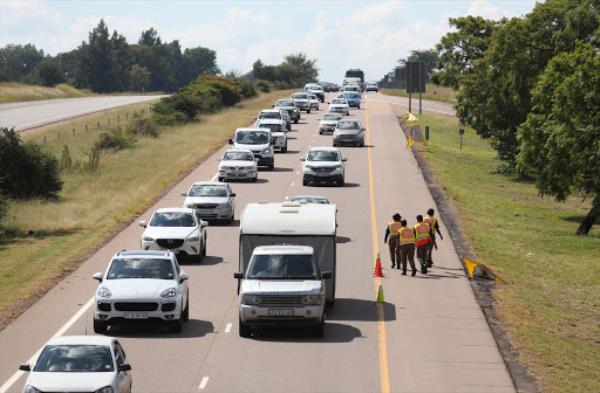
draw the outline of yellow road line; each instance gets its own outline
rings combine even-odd
[[[365,121],[367,149],[369,184],[370,207],[371,227],[373,250],[373,261],[379,253],[379,245],[378,241],[379,237],[377,228],[378,226],[377,221],[373,175],[371,137],[371,133],[369,125],[368,108],[367,101],[365,101]],[[377,302],[377,318],[378,346],[380,377],[381,393],[390,393],[389,371],[387,349],[387,344],[385,324],[385,315],[384,304]],[[377,293],[381,280],[380,278],[375,278],[374,281],[375,292]]]

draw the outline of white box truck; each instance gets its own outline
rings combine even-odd
[[[280,245],[312,246],[320,270],[331,272],[332,276],[325,280],[327,304],[332,305],[335,299],[336,271],[336,204],[302,204],[295,202],[272,203],[264,202],[247,204],[240,218],[239,259],[239,271],[245,273],[254,249],[259,246]]]

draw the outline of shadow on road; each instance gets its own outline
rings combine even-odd
[[[363,337],[361,331],[354,326],[326,321],[324,335],[322,338],[314,337],[309,327],[269,327],[255,328],[253,332],[253,338],[259,341],[270,341],[293,342],[305,343],[306,342],[331,343],[341,343],[350,342],[357,338]]]
[[[351,188],[360,187],[360,184],[358,183],[349,182],[345,182],[343,186],[345,188]]]
[[[282,153],[285,154],[298,154],[302,152],[299,150],[294,150],[288,149],[286,153]]]
[[[165,324],[158,323],[150,323],[146,321],[135,324],[124,326],[114,326],[109,329],[107,336],[126,338],[162,339],[191,338],[202,337],[215,331],[212,322],[201,320],[191,319],[183,324],[183,329],[181,333],[174,333],[170,332]]]
[[[337,244],[341,244],[348,243],[352,241],[351,238],[343,236],[336,236],[336,242]]]
[[[327,321],[377,321],[376,308],[376,302],[371,300],[358,299],[352,298],[336,298],[334,306],[327,310]],[[384,321],[392,321],[396,320],[396,308],[394,304],[386,302],[384,304]]]
[[[270,172],[291,172],[295,169],[292,168],[282,167],[276,167]]]

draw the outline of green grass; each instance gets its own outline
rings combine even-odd
[[[421,119],[421,126],[429,125],[431,129],[430,145],[421,148],[435,175],[457,208],[465,231],[479,258],[506,280],[507,284],[499,285],[494,293],[499,302],[498,311],[508,327],[511,338],[520,350],[524,361],[539,380],[543,392],[555,393],[600,392],[600,227],[596,226],[589,236],[575,236],[575,230],[590,206],[590,202],[574,197],[564,203],[558,203],[548,198],[540,199],[534,185],[530,182],[497,173],[499,163],[493,150],[471,130],[466,131],[463,152],[459,150],[458,124],[455,118],[425,115]]]
[[[440,101],[449,103],[454,104],[456,103],[456,92],[452,89],[448,87],[441,86],[437,87],[433,84],[426,84],[426,92],[422,94],[422,98],[426,100]],[[408,93],[406,93],[405,89],[400,89],[380,88],[379,91],[380,93],[388,95],[397,96],[408,97]],[[418,93],[413,93],[413,99],[418,99]]]
[[[11,82],[2,82],[0,85],[0,103],[6,103],[27,101],[40,100],[59,98],[67,98],[80,97],[92,95],[91,92],[84,90],[79,90],[67,84],[59,84],[53,87],[47,87],[35,85],[30,85]]]
[[[64,188],[58,202],[33,201],[9,203],[9,214],[4,223],[4,237],[0,242],[0,327],[19,309],[18,305],[51,287],[64,273],[71,270],[100,244],[111,236],[123,224],[128,222],[144,211],[157,196],[176,180],[192,170],[204,156],[223,145],[237,127],[246,126],[251,122],[259,109],[269,107],[276,99],[288,95],[287,90],[266,94],[215,114],[203,116],[202,122],[163,129],[159,138],[139,138],[135,147],[115,153],[101,154],[99,169],[95,171],[86,170],[87,154],[101,131],[107,128],[108,118],[114,126],[118,115],[122,126],[127,114],[149,108],[147,103],[89,116],[55,126],[51,126],[25,133],[23,139],[45,144],[47,150],[59,157],[65,145],[69,148],[74,167],[62,173]],[[100,129],[95,129],[98,121],[102,124]]]

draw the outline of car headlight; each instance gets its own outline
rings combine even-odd
[[[110,298],[112,295],[111,291],[108,288],[104,287],[100,287],[97,292],[98,296],[101,297],[106,298]]]
[[[313,171],[313,167],[308,165],[306,165],[305,164],[304,169],[308,171]]]
[[[248,295],[243,295],[242,298],[242,304],[247,305],[256,305],[261,303],[261,298],[260,296]]]
[[[308,296],[303,296],[302,299],[302,303],[306,305],[318,305],[322,303],[322,297],[319,295],[310,295]]]
[[[230,207],[229,203],[225,202],[227,203],[221,203],[217,206],[220,208],[228,208]]]
[[[104,387],[95,391],[94,393],[114,393],[113,387],[107,386],[105,387]]]
[[[143,236],[142,239],[144,241],[153,242],[154,240],[154,238],[147,236]]]
[[[23,393],[42,393],[39,390],[34,387],[30,385],[28,385],[24,388]]]
[[[161,297],[166,298],[171,298],[177,296],[178,293],[177,288],[173,287],[167,289],[160,294]]]
[[[342,166],[341,165],[337,165],[333,167],[334,170],[338,170],[342,169]]]
[[[201,239],[200,238],[199,236],[193,236],[195,237],[191,237],[187,238],[187,241],[190,242],[197,242]]]
[[[263,150],[262,153],[263,154],[268,154],[272,151],[271,150],[270,148],[267,148]]]

